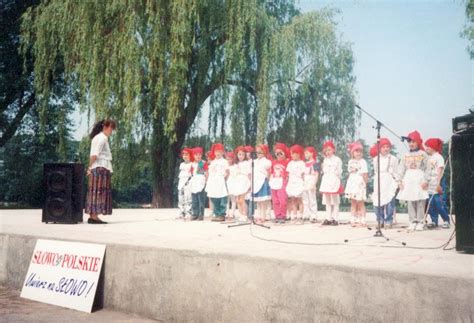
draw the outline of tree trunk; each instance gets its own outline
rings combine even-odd
[[[14,135],[21,123],[24,117],[30,109],[35,103],[35,96],[36,95],[32,94],[27,101],[22,105],[20,107],[14,118],[13,118],[9,124],[5,125],[4,129],[2,129],[2,134],[0,137],[0,147],[3,147]]]
[[[186,127],[178,127],[176,134],[176,141],[171,144],[171,139],[164,132],[161,120],[155,120],[153,130],[152,148],[151,151],[152,155],[153,179],[153,191],[152,206],[156,208],[170,208],[174,207],[174,193],[176,185],[177,185],[175,172],[179,161],[180,150],[185,138],[188,128]]]
[[[171,147],[169,138],[164,133],[161,127],[154,127],[153,142],[151,151],[152,155],[153,179],[153,194],[152,205],[156,208],[169,208],[173,207],[174,201],[173,195],[174,189],[174,179],[175,175],[174,173],[177,161],[178,155]]]

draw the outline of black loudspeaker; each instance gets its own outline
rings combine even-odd
[[[452,156],[453,203],[456,222],[456,250],[460,251],[464,251],[468,253],[474,253],[474,128],[470,131],[465,131],[461,133],[453,135],[452,140]]]
[[[49,163],[44,165],[43,174],[43,186],[45,194],[42,216],[42,222],[49,223],[49,222],[60,223],[76,224],[83,221],[83,188],[84,168],[83,164],[75,163]]]

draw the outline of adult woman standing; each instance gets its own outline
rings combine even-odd
[[[95,124],[90,135],[92,140],[91,145],[89,166],[87,170],[87,175],[89,179],[86,204],[85,213],[89,215],[88,223],[93,224],[103,224],[107,223],[98,217],[99,214],[108,215],[112,214],[111,176],[113,171],[112,166],[112,157],[108,139],[112,134],[116,127],[115,121],[107,119],[103,119]]]

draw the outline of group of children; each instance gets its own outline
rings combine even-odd
[[[287,221],[301,225],[306,220],[314,223],[318,222],[317,185],[321,176],[319,191],[322,195],[322,202],[326,209],[326,215],[322,225],[337,225],[341,193],[351,201],[351,226],[366,226],[366,217],[367,185],[369,178],[368,166],[364,156],[363,145],[359,142],[354,142],[348,145],[350,159],[347,165],[348,177],[344,187],[341,178],[343,171],[343,162],[336,154],[336,148],[333,142],[327,140],[322,147],[323,161],[319,163],[316,148],[297,145],[289,147],[282,143],[276,143],[273,148],[273,157],[268,146],[263,143],[255,147],[241,145],[233,151],[226,152],[223,145],[219,143],[214,144],[206,155],[207,161],[203,160],[203,149],[199,147],[183,149],[178,184],[180,216],[184,218],[188,216],[193,220],[203,220],[207,195],[214,216],[212,221],[225,221],[226,217],[247,220],[254,207],[250,201],[254,201],[256,205],[255,222],[260,223],[270,219],[273,212],[274,221],[281,224]],[[449,215],[442,196],[442,181],[444,160],[441,154],[442,140],[435,138],[427,140],[425,150],[420,134],[416,130],[407,136],[410,150],[400,161],[391,152],[391,142],[386,138],[382,138],[369,151],[374,167],[374,191],[371,198],[373,203],[377,221],[387,228],[392,226],[396,199],[407,201],[410,223],[409,230],[423,230],[425,226],[424,216],[426,206],[431,218],[430,228],[438,226],[438,214],[443,218],[445,228],[449,228]]]

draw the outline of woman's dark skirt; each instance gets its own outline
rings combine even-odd
[[[85,211],[86,214],[99,214],[108,215],[112,214],[112,200],[111,177],[111,172],[105,168],[99,167],[91,170],[91,175],[89,179]]]

